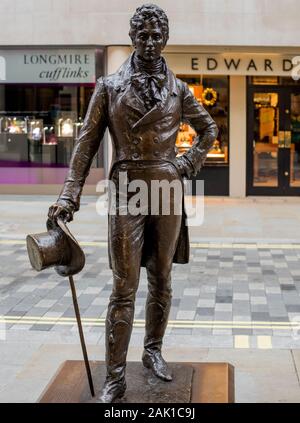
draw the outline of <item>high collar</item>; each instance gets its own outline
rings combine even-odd
[[[135,73],[133,62],[133,58],[134,52],[131,53],[131,54],[121,66],[117,72],[118,80],[117,84],[119,88],[121,88],[130,83],[131,76]],[[172,94],[177,95],[179,94],[175,75],[168,67],[164,57],[161,57],[166,70],[168,82],[167,83],[167,87]]]
[[[166,69],[165,64],[161,56],[157,60],[149,62],[148,62],[142,59],[138,56],[136,52],[135,51],[132,57],[132,63],[134,67],[137,72],[145,73],[149,75],[152,75],[166,73]]]

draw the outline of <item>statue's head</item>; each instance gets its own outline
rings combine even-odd
[[[137,9],[130,21],[130,29],[129,34],[131,38],[133,46],[134,46],[137,54],[143,59],[147,61],[152,61],[160,57],[161,53],[167,42],[169,37],[169,28],[167,15],[161,8],[153,4],[145,4]]]

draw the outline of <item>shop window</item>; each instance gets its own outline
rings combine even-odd
[[[83,123],[88,104],[94,89],[94,85],[42,85],[5,84],[1,85],[0,94],[0,167],[68,167],[75,140]],[[98,155],[94,161],[92,167],[103,167]]]
[[[197,99],[207,110],[215,121],[219,130],[219,134],[207,156],[205,163],[206,166],[228,165],[229,159],[229,113],[228,76],[217,76],[213,75],[196,77],[185,75],[176,75],[182,80],[187,83],[191,91]],[[181,155],[193,145],[195,139],[196,133],[189,125],[182,123],[176,140],[177,154]]]

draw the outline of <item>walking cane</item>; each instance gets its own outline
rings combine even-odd
[[[57,218],[57,225],[48,219],[47,224],[47,232],[27,235],[27,249],[31,265],[35,270],[40,271],[49,267],[54,266],[57,273],[63,277],[68,277],[71,289],[74,308],[79,332],[80,339],[84,360],[90,391],[93,398],[95,394],[92,378],[82,326],[73,275],[78,273],[83,269],[85,262],[85,256],[78,243],[65,224],[63,220]],[[66,264],[60,264],[64,262],[64,255],[66,252],[71,254],[71,258],[66,261]]]
[[[77,298],[75,286],[73,278],[73,276],[69,276],[69,281],[71,289],[74,308],[78,327],[81,345],[84,359],[87,376],[92,397],[96,396],[95,395],[94,389],[91,372],[87,353],[84,336],[82,326],[79,308]]]
[[[72,295],[73,304],[75,312],[79,334],[84,360],[87,376],[92,397],[94,397],[95,393],[93,383],[90,366],[84,337],[81,319],[78,303],[76,291],[73,277],[74,276],[70,275],[68,276]],[[72,240],[78,244],[76,239],[74,237],[70,232],[68,228],[65,224],[63,220],[59,219],[58,218],[57,222],[60,227]]]

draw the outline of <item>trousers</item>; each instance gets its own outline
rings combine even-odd
[[[171,278],[172,263],[178,239],[181,223],[181,210],[177,206],[182,204],[181,176],[172,163],[162,160],[141,161],[124,161],[115,167],[110,179],[115,185],[118,196],[115,202],[115,213],[109,213],[108,219],[109,237],[109,246],[111,254],[113,278],[113,286],[109,301],[106,320],[106,361],[108,377],[118,379],[123,378],[125,374],[127,352],[133,325],[135,298],[139,283],[142,254],[146,257],[145,265],[147,274],[148,286],[148,292],[145,309],[145,327],[144,348],[150,353],[161,349],[164,334],[167,326],[172,297]],[[125,187],[130,191],[130,187],[139,185],[143,188],[144,192],[139,191],[138,209],[124,214],[130,203],[135,203],[136,192],[123,192],[120,176],[126,175]],[[155,183],[175,187],[168,190],[169,194],[160,189],[159,194],[153,187]]]

